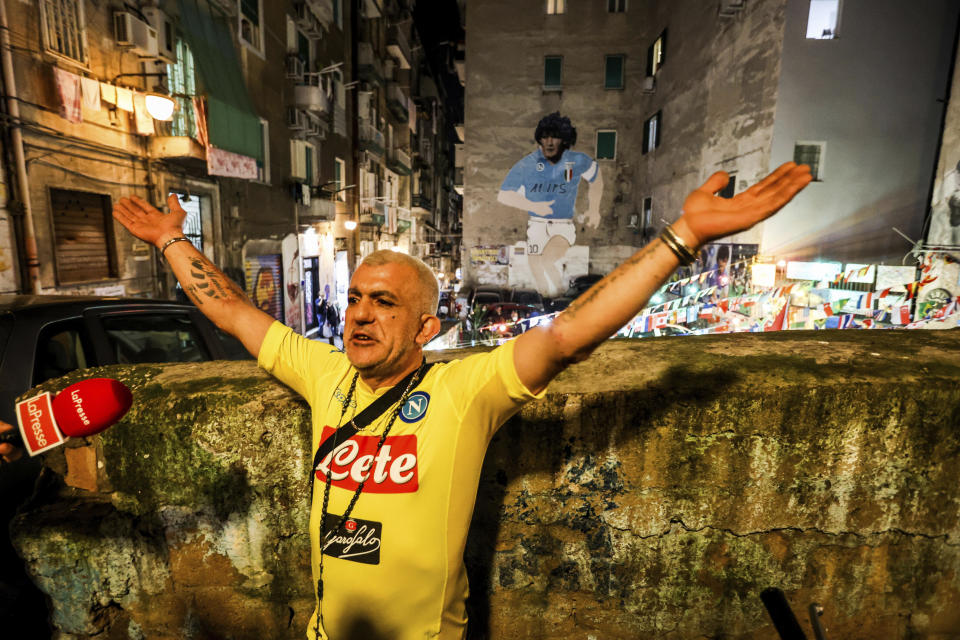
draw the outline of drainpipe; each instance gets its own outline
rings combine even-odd
[[[11,128],[11,145],[13,149],[17,181],[17,187],[23,209],[24,223],[23,227],[24,243],[23,248],[29,286],[21,286],[25,291],[35,294],[42,293],[36,235],[30,200],[30,194],[24,153],[22,131],[20,125],[20,116],[11,51],[6,6],[6,0],[0,0],[0,61],[2,65],[3,81],[7,96],[7,110],[12,121]]]

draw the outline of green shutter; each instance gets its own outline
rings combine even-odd
[[[614,159],[616,148],[616,131],[597,131],[596,155],[597,159]]]
[[[549,88],[558,88],[562,86],[562,57],[558,56],[546,56],[544,60],[544,87]]]
[[[623,81],[624,59],[624,55],[609,55],[605,57],[605,71],[604,88],[609,89],[619,89],[623,88]]]

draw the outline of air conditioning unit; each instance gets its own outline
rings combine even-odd
[[[142,57],[157,57],[159,52],[157,30],[152,27],[131,12],[122,11],[113,13],[114,21],[114,34],[118,45],[129,47],[131,51]]]
[[[643,85],[642,89],[644,93],[655,93],[656,87],[656,80],[655,76],[646,76],[643,81]]]
[[[157,32],[158,42],[158,57],[170,64],[176,64],[177,59],[176,52],[175,34],[173,20],[159,8],[154,6],[147,6],[142,9],[142,12],[147,19],[151,27]]]
[[[295,107],[288,107],[286,113],[286,117],[288,129],[295,131],[302,131],[306,130],[308,124],[306,114],[301,110]]]
[[[301,80],[305,72],[305,64],[298,54],[288,54],[285,63],[285,75],[287,79]]]

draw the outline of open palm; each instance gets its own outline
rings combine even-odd
[[[113,211],[114,218],[136,237],[155,246],[161,238],[182,235],[182,227],[186,214],[180,205],[176,194],[171,194],[168,198],[167,203],[170,210],[170,214],[165,214],[137,196],[122,198],[115,204]]]
[[[798,165],[793,162],[787,162],[753,186],[730,199],[714,195],[728,184],[729,176],[724,172],[714,173],[703,185],[688,196],[684,204],[684,219],[688,228],[696,237],[698,246],[719,238],[744,230],[769,217],[784,206],[813,179],[808,165]]]

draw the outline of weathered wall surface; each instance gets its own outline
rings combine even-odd
[[[955,473],[960,447],[960,333],[954,332],[793,332],[773,336],[737,335],[607,343],[592,358],[558,377],[544,400],[530,405],[499,432],[488,454],[467,555],[474,595],[471,606],[475,635],[496,638],[775,638],[757,594],[768,585],[783,588],[800,617],[811,601],[823,603],[830,638],[960,638],[960,492]],[[106,433],[48,456],[49,478],[67,480],[42,491],[15,522],[15,540],[37,582],[52,597],[54,624],[69,638],[299,638],[311,606],[305,522],[308,410],[285,388],[248,364],[210,364],[112,369],[134,389],[136,403],[125,421]]]

